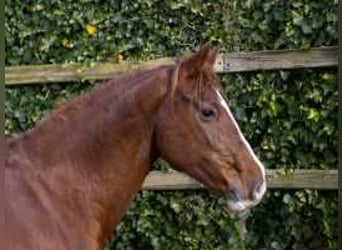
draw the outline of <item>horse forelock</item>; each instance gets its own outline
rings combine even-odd
[[[217,84],[215,72],[210,68],[204,67],[204,68],[194,71],[197,73],[192,77],[194,82],[193,93],[196,100],[200,101],[203,92],[212,87],[214,88],[218,88],[218,84]],[[183,61],[179,61],[174,67],[171,76],[171,81],[170,94],[171,98],[173,98],[177,89],[178,88],[181,81],[180,77],[180,70],[182,66]]]

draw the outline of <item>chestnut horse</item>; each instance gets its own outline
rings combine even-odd
[[[141,187],[152,163],[159,157],[167,161],[174,169],[184,172],[206,186],[226,196],[228,207],[232,212],[242,211],[259,203],[266,191],[265,170],[242,134],[218,87],[213,69],[217,53],[209,42],[198,52],[183,58],[175,65],[167,65],[151,70],[139,71],[108,81],[81,97],[66,103],[53,112],[42,122],[32,130],[6,141],[5,180],[5,214],[7,249],[57,250],[66,249],[74,250],[101,249],[105,241],[121,220],[135,195]]]

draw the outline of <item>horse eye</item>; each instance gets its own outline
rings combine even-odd
[[[215,119],[217,116],[217,111],[210,107],[204,107],[206,108],[202,108],[200,112],[201,112],[201,118],[206,121]]]

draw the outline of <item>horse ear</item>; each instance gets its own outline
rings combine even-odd
[[[217,56],[217,52],[216,50],[213,46],[211,42],[210,41],[206,43],[205,43],[201,49],[195,55],[197,58],[199,65],[197,66],[202,67],[208,67],[213,68]]]
[[[217,56],[217,52],[215,48],[213,47],[211,42],[206,42],[198,52],[193,54],[185,59],[182,63],[181,70],[183,74],[188,75],[192,75],[196,74],[200,72],[204,69],[207,69],[212,70]]]

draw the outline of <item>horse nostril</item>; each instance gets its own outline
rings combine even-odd
[[[228,193],[228,197],[231,201],[236,202],[240,201],[241,199],[241,195],[240,195],[238,190],[236,188],[233,188],[229,189]]]

